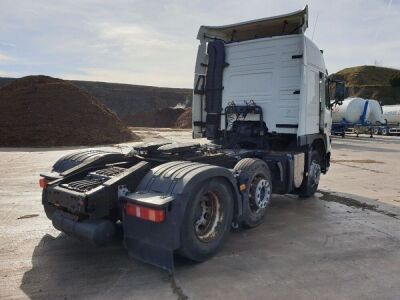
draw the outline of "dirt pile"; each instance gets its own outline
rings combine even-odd
[[[175,126],[179,128],[191,128],[192,126],[192,109],[190,108],[186,108],[184,112],[179,116],[176,122]]]
[[[172,128],[176,127],[176,123],[181,114],[185,112],[185,109],[181,108],[162,108],[164,109],[159,109],[155,111],[149,112],[145,112],[135,113],[128,116],[123,119],[126,124],[130,126],[141,127],[165,127]]]
[[[14,81],[0,89],[0,146],[13,147],[44,146],[62,146],[91,145],[117,143],[139,139],[125,127],[118,117],[96,98],[68,82],[58,79],[45,76],[29,76]]]

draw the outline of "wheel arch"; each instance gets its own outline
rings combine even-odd
[[[52,172],[61,173],[67,172],[72,169],[84,163],[91,162],[97,160],[103,159],[108,160],[111,162],[115,160],[120,160],[124,158],[124,155],[120,153],[100,150],[95,149],[93,150],[86,150],[72,153],[65,155],[61,157],[56,161],[52,167]]]
[[[221,178],[227,183],[233,195],[234,215],[234,220],[242,213],[242,204],[236,178],[234,176],[232,171],[226,168],[207,164],[185,161],[173,161],[158,166],[150,170],[146,176],[142,180],[138,187],[137,191],[144,193],[155,191],[176,198],[185,199],[179,203],[183,214],[186,209],[186,205],[196,188],[201,184],[208,180],[215,178]]]

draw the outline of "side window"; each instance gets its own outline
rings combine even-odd
[[[327,82],[325,74],[324,75],[321,71],[319,74],[319,91],[321,107],[324,106],[327,108],[329,108],[330,103],[328,94],[327,93]]]
[[[326,106],[329,110],[330,108],[330,106],[331,96],[329,80],[326,79],[325,82],[325,90],[326,102]]]

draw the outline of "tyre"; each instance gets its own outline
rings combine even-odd
[[[247,196],[248,202],[247,200],[248,205],[244,210],[242,226],[246,228],[252,228],[258,226],[262,221],[266,213],[269,204],[270,204],[272,192],[272,184],[270,171],[267,164],[262,159],[246,158],[239,161],[234,168],[235,171],[240,171],[241,176],[247,179],[246,188],[243,192]]]
[[[317,191],[321,173],[321,169],[320,164],[321,161],[319,152],[315,150],[313,150],[311,156],[311,160],[309,168],[308,176],[303,179],[303,182],[299,190],[299,197],[303,198],[307,198],[312,196]]]
[[[388,130],[385,128],[383,128],[381,132],[382,132],[382,135],[388,135]]]
[[[193,191],[194,198],[188,202],[186,209],[184,218],[181,229],[181,247],[178,252],[185,257],[198,262],[204,261],[211,257],[218,251],[229,231],[231,226],[233,215],[233,201],[234,197],[231,188],[225,179],[218,178],[213,178],[199,184]]]
[[[380,133],[378,128],[374,128],[373,130],[373,134],[376,135],[378,135]]]

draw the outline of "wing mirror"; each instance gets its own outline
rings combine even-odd
[[[344,100],[345,96],[345,86],[344,82],[338,82],[337,80],[335,87],[335,92],[334,96],[335,100],[342,102]]]
[[[335,105],[342,105],[342,103],[345,97],[346,88],[345,87],[345,83],[342,81],[334,80],[330,80],[329,83],[330,87],[329,89],[330,91],[334,91],[333,97],[331,97],[331,107]]]

